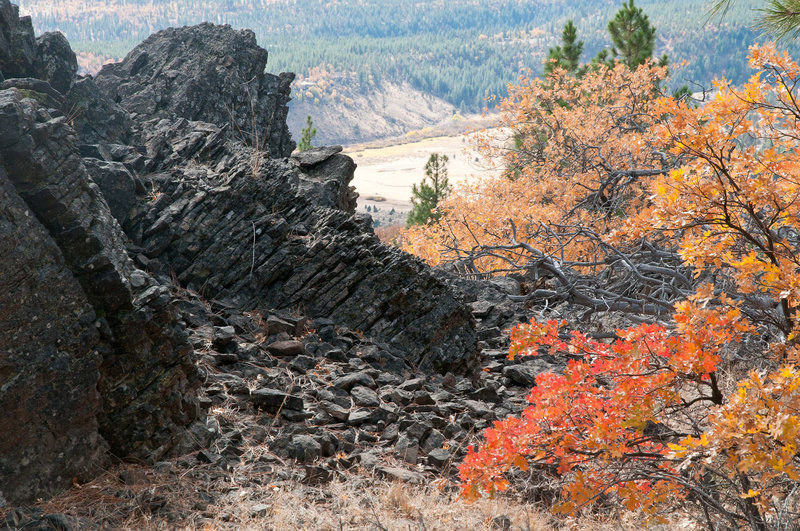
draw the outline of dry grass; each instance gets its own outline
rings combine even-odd
[[[223,467],[203,463],[193,454],[159,463],[154,467],[120,462],[91,482],[76,486],[59,496],[36,506],[46,514],[60,514],[87,519],[76,528],[91,523],[95,528],[145,531],[174,530],[226,531],[231,530],[322,530],[343,531],[366,530],[384,531],[407,530],[504,530],[535,531],[568,529],[592,531],[648,529],[636,514],[613,513],[606,519],[594,515],[577,519],[554,518],[542,507],[510,495],[469,503],[461,498],[453,478],[442,475],[437,478],[429,475],[426,484],[410,484],[391,480],[351,463],[332,470],[332,481],[319,484],[306,481],[305,466],[279,457],[269,450],[268,445],[245,436],[241,444],[242,456]],[[224,404],[212,410],[221,423],[242,426],[249,414]],[[652,529],[692,529],[679,514],[675,521]],[[268,438],[282,431],[281,425],[267,424]],[[401,467],[401,463],[383,460],[384,466]]]
[[[538,530],[552,529],[549,518],[530,506],[510,503],[502,499],[482,501],[469,505],[455,493],[440,492],[435,486],[416,486],[371,478],[360,481],[333,482],[320,492],[320,497],[315,499],[302,489],[289,489],[276,492],[273,498],[273,507],[269,522],[254,520],[249,521],[253,529],[285,529],[346,530],[366,529],[387,530],[464,530],[503,529],[501,522],[507,518],[515,529]]]
[[[38,506],[46,513],[60,513],[86,518],[103,528],[147,531],[180,529],[210,531],[239,529],[280,531],[287,530],[341,531],[360,530],[392,531],[399,530],[513,530],[536,531],[568,529],[593,531],[642,529],[646,527],[636,515],[611,514],[608,520],[595,518],[557,519],[538,507],[505,497],[468,503],[461,498],[454,486],[443,479],[428,485],[415,485],[387,480],[360,471],[320,486],[309,486],[296,481],[272,481],[270,475],[243,477],[234,472],[228,473],[195,468],[181,469],[179,463],[173,463],[171,470],[160,470],[122,463],[92,482],[72,489],[64,494]],[[652,529],[692,529],[685,523],[678,520]]]

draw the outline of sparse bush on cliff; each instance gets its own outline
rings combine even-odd
[[[298,151],[305,151],[310,149],[313,147],[312,142],[317,133],[317,129],[313,127],[313,123],[312,118],[308,114],[306,122],[307,126],[301,130],[301,137],[300,141],[297,146]]]

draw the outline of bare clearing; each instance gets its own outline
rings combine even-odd
[[[482,177],[496,175],[498,170],[492,167],[490,161],[476,151],[473,133],[463,133],[452,136],[437,136],[411,141],[401,138],[396,144],[384,145],[351,146],[345,149],[345,153],[352,157],[358,165],[353,183],[360,195],[358,206],[359,212],[366,212],[368,206],[374,218],[381,221],[381,225],[404,224],[406,214],[411,208],[412,185],[423,180],[425,163],[433,152],[448,156],[448,175],[451,185]],[[376,206],[379,214],[373,214]],[[388,215],[394,209],[395,215]]]

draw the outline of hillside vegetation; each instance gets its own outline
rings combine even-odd
[[[303,103],[303,113],[317,114],[313,111],[329,104],[341,108],[358,107],[358,93],[373,99],[385,80],[395,85],[409,84],[412,88],[443,100],[440,109],[452,104],[459,112],[480,111],[488,96],[505,96],[507,83],[514,82],[526,68],[539,73],[548,48],[556,43],[566,19],[574,19],[581,39],[586,42],[583,58],[587,60],[608,44],[606,24],[621,3],[613,0],[564,1],[468,0],[413,2],[402,0],[223,0],[126,0],[111,3],[106,1],[20,0],[22,12],[35,15],[37,31],[62,30],[90,70],[106,61],[123,57],[134,45],[161,28],[209,21],[255,30],[259,43],[270,51],[269,71],[296,71],[294,103]],[[749,47],[759,36],[751,27],[757,0],[736,1],[722,22],[715,20],[706,25],[708,2],[700,0],[669,2],[642,0],[636,4],[643,7],[658,30],[657,54],[668,53],[672,62],[688,61],[688,65],[673,75],[674,84],[697,82],[707,87],[715,77],[724,76],[739,84],[748,76],[743,60]],[[359,139],[359,131],[338,135],[320,122],[320,140]],[[360,139],[373,138],[381,133],[361,134]]]

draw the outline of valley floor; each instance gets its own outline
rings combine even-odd
[[[379,226],[404,225],[406,215],[411,208],[412,187],[425,177],[424,166],[431,154],[436,153],[448,156],[448,177],[451,185],[496,175],[498,170],[492,167],[491,161],[477,150],[475,144],[475,133],[469,131],[481,129],[492,123],[492,118],[473,117],[452,129],[441,127],[411,133],[402,137],[346,147],[345,152],[355,160],[357,167],[352,184],[359,193],[358,212],[370,212],[374,219],[381,221]]]

